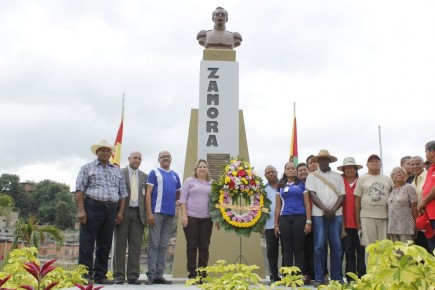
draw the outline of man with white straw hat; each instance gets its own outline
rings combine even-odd
[[[78,215],[80,223],[79,256],[78,263],[88,268],[88,275],[85,276],[89,283],[93,280],[95,284],[112,284],[115,282],[106,278],[108,267],[108,260],[112,242],[112,237],[115,224],[120,224],[123,218],[125,199],[127,195],[124,176],[120,168],[110,163],[110,158],[115,147],[108,144],[107,140],[103,140],[91,146],[91,152],[98,157],[93,161],[81,167],[76,183],[76,197],[78,208]],[[96,244],[95,257],[94,262],[94,250]]]
[[[331,170],[329,164],[337,161],[337,158],[329,154],[327,150],[322,149],[317,156],[312,157],[312,161],[318,163],[319,168],[308,175],[306,183],[306,188],[309,192],[313,203],[312,216],[314,227],[315,280],[314,285],[316,287],[323,284],[327,284],[325,269],[327,250],[325,246],[328,240],[330,250],[330,267],[331,279],[343,283],[343,278],[341,260],[342,252],[340,239],[343,221],[342,212],[342,207],[345,197],[344,182],[340,174]]]
[[[346,198],[343,207],[343,215],[345,232],[346,236],[342,240],[346,258],[345,273],[351,272],[357,274],[360,278],[366,273],[365,256],[365,249],[360,243],[358,231],[355,220],[355,202],[354,191],[359,176],[357,171],[364,167],[356,163],[354,157],[346,157],[343,161],[343,165],[336,168],[344,173],[342,174],[345,187]],[[350,277],[347,277],[349,282]]]

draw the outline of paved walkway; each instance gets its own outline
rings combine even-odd
[[[123,289],[130,290],[145,290],[150,289],[154,290],[173,289],[171,290],[201,289],[196,286],[186,286],[186,280],[188,279],[182,278],[173,278],[169,275],[165,275],[166,279],[171,281],[174,283],[171,285],[156,285],[158,284],[148,286],[144,284],[146,280],[146,275],[141,273],[139,280],[143,282],[141,285],[131,285],[127,284],[119,285],[105,285],[103,289],[106,290],[119,290]],[[261,281],[264,284],[268,284],[269,280],[265,279]],[[290,289],[285,287],[277,287],[274,289]],[[303,286],[306,288],[316,289],[312,286]],[[67,289],[76,290],[79,288],[74,287],[72,288],[65,288]]]

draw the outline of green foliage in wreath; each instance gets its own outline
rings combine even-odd
[[[260,232],[266,221],[270,216],[270,206],[271,202],[268,198],[261,177],[257,175],[249,163],[237,158],[233,158],[223,166],[223,171],[218,180],[213,181],[210,196],[211,198],[209,207],[211,215],[214,221],[220,223],[221,227],[228,231],[233,231],[240,236],[249,237],[252,232]]]

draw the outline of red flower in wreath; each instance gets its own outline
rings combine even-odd
[[[233,180],[232,180],[231,180],[228,185],[228,188],[232,190],[233,188],[234,190],[235,184]]]
[[[251,185],[255,186],[256,184],[256,183],[255,179],[251,179],[250,182]]]
[[[246,176],[246,174],[245,170],[240,170],[237,172],[237,176],[242,177]]]

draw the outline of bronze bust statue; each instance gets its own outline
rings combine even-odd
[[[242,37],[239,33],[235,32],[226,31],[226,23],[228,20],[228,14],[226,10],[221,7],[217,7],[214,11],[212,15],[212,19],[214,23],[214,30],[202,30],[198,33],[197,38],[199,44],[207,49],[232,49],[239,46],[242,41]]]

